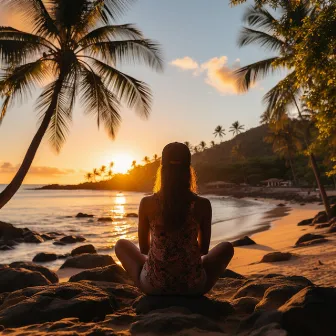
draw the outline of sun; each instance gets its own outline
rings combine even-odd
[[[130,168],[131,168],[132,162],[133,160],[131,156],[127,154],[118,154],[114,156],[113,157],[108,163],[113,162],[114,164],[112,169],[113,173],[119,173],[123,174],[127,173]]]

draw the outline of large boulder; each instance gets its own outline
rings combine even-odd
[[[71,253],[72,256],[84,254],[96,254],[97,252],[94,246],[90,244],[86,245],[80,246],[72,250]]]
[[[117,308],[117,303],[114,297],[110,294],[93,285],[78,283],[63,283],[61,284],[31,288],[14,292],[6,298],[3,304],[0,308],[0,325],[7,327],[17,327],[51,321],[57,321],[66,318],[75,317],[84,322],[104,320],[106,314],[114,312]]]
[[[300,237],[295,244],[295,246],[300,246],[300,244],[301,244],[308,241],[312,241],[312,240],[324,238],[324,236],[323,235],[308,233]]]
[[[288,252],[273,252],[265,255],[263,257],[261,261],[261,263],[279,262],[291,260],[292,254]]]
[[[79,213],[74,217],[79,218],[90,218],[94,217],[94,215],[83,213],[79,212],[81,213]]]
[[[26,243],[30,243],[39,244],[44,242],[44,240],[39,234],[29,233],[24,236],[24,242]]]
[[[18,238],[22,238],[23,236],[24,231],[23,229],[14,227],[12,224],[0,221],[0,238],[2,238],[5,240],[12,240]]]
[[[40,286],[49,285],[51,282],[44,276],[39,272],[21,268],[17,269],[13,268],[6,267],[8,268],[0,268],[0,293],[17,291],[16,290],[28,287]]]
[[[318,213],[314,218],[312,222],[313,225],[316,224],[324,223],[328,221],[328,217],[325,211],[322,211]]]
[[[206,317],[196,314],[192,314],[185,310],[179,310],[175,311],[169,311],[154,313],[146,316],[139,321],[132,323],[130,330],[131,334],[156,335],[162,334],[169,335],[173,335],[183,330],[194,329],[203,332],[205,335],[209,332],[222,332],[221,328],[217,324]],[[194,333],[190,333],[191,336]]]
[[[221,274],[219,278],[226,278],[241,279],[245,279],[245,277],[244,276],[233,271],[228,269],[225,269]]]
[[[313,221],[314,218],[309,218],[311,219],[306,219],[301,221],[296,225],[301,226],[311,225]]]
[[[66,268],[72,268],[91,269],[99,267],[103,267],[115,264],[115,263],[112,257],[108,255],[88,254],[81,254],[83,255],[79,255],[72,257],[68,258],[61,267],[61,269]]]
[[[329,240],[325,238],[318,238],[320,239],[316,239],[309,241],[304,242],[298,245],[297,247],[308,247],[310,246],[324,243],[329,242]]]
[[[315,227],[315,229],[322,229],[330,227],[332,225],[329,223],[324,223],[320,224],[317,224]]]
[[[335,331],[336,311],[335,307],[336,297],[336,288],[311,287],[307,287],[296,294],[282,306],[278,309],[282,314],[282,327],[288,331],[290,335],[305,336],[315,336],[320,335],[327,336],[331,336],[335,335]]]
[[[99,222],[113,222],[112,218],[110,217],[101,217],[96,220]]]
[[[327,233],[336,233],[336,221],[334,224],[333,222],[327,231]]]
[[[231,243],[235,247],[243,246],[254,245],[256,244],[252,239],[247,236],[244,237],[239,239]]]
[[[84,271],[73,276],[68,280],[71,282],[77,282],[83,280],[110,282],[133,285],[133,282],[127,274],[123,269],[123,268],[116,264],[105,267],[94,268],[90,270]]]
[[[31,270],[29,271],[39,272],[52,283],[58,283],[59,279],[56,273],[43,266],[30,262],[14,262],[10,264],[9,267],[14,268],[21,268]]]
[[[236,313],[241,314],[249,314],[253,313],[256,306],[259,302],[259,299],[252,297],[241,297],[231,301],[231,303],[233,306]]]
[[[233,313],[234,311],[233,307],[229,302],[210,299],[206,297],[202,297],[172,296],[145,296],[140,297],[134,301],[133,308],[135,308],[137,314],[147,314],[155,310],[164,309],[172,307],[180,307],[188,310],[193,313],[202,315],[213,318],[213,319],[225,317]]]
[[[80,242],[84,242],[86,239],[84,237],[80,236],[76,236],[70,235],[71,236],[66,236],[62,238],[59,240],[61,243],[68,244],[72,244]]]
[[[42,253],[38,253],[33,259],[33,262],[49,262],[57,260],[57,255],[55,253],[41,252]]]

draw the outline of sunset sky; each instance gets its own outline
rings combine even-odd
[[[76,183],[82,181],[85,172],[112,161],[135,159],[140,163],[143,157],[159,154],[166,143],[174,141],[188,141],[196,145],[202,140],[209,142],[214,139],[212,134],[215,127],[220,124],[227,130],[234,121],[238,120],[248,128],[257,126],[263,109],[261,101],[263,94],[276,82],[276,77],[260,82],[247,94],[238,94],[232,74],[233,70],[241,65],[245,65],[268,55],[262,49],[250,47],[239,49],[237,45],[237,37],[242,24],[242,16],[246,6],[231,8],[228,0],[139,0],[118,23],[134,23],[143,30],[146,36],[161,42],[165,61],[165,70],[163,74],[157,74],[146,68],[138,66],[127,67],[127,72],[150,84],[153,90],[154,102],[150,120],[141,120],[132,110],[124,109],[122,115],[123,121],[118,133],[116,141],[112,142],[105,133],[103,129],[97,130],[96,122],[88,116],[84,116],[78,103],[75,110],[73,123],[66,143],[59,156],[53,152],[46,139],[40,148],[25,183]],[[0,183],[8,183],[17,169],[36,131],[37,118],[32,98],[10,110],[0,128]],[[0,25],[7,25],[17,21],[0,9]],[[226,140],[232,136],[226,132]]]

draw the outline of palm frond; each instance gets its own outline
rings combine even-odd
[[[78,42],[79,45],[84,47],[94,43],[111,41],[111,39],[123,38],[136,39],[143,39],[144,37],[141,31],[137,29],[134,25],[128,24],[123,25],[114,25],[104,26],[96,29],[90,32],[85,36]]]
[[[237,82],[239,90],[243,92],[247,91],[258,79],[263,78],[267,76],[269,72],[273,72],[278,68],[273,63],[280,58],[276,57],[272,57],[258,62],[256,62],[241,68],[240,68],[234,72],[237,78]]]
[[[147,84],[136,79],[98,60],[94,60],[93,65],[96,70],[98,75],[102,78],[105,78],[105,82],[107,86],[111,91],[115,93],[118,99],[125,101],[129,108],[133,108],[142,116],[146,118],[149,116],[152,101],[152,97],[150,89]]]
[[[266,48],[271,51],[281,51],[286,45],[286,43],[279,38],[273,35],[271,35],[265,32],[244,27],[240,33],[238,41],[238,44],[240,47],[248,45],[254,43],[256,43],[261,46]]]
[[[33,31],[40,36],[47,37],[45,38],[51,37],[55,38],[59,35],[59,31],[54,20],[53,20],[48,11],[43,0],[3,0],[4,4],[8,6],[12,11],[22,13],[24,17],[28,22],[33,24]]]
[[[4,95],[3,98],[0,94],[0,98],[4,99],[3,100],[1,107],[0,114],[0,127],[1,125],[3,120],[5,116],[8,109],[8,108],[10,101],[11,98],[10,95]],[[1,86],[1,81],[0,83],[0,88]]]
[[[116,131],[120,125],[121,119],[119,112],[119,102],[117,98],[104,84],[100,76],[92,70],[82,66],[81,72],[82,78],[80,87],[82,102],[85,108],[85,113],[95,115],[97,120],[98,128],[102,122],[103,123],[108,134],[113,139],[115,139]]]
[[[248,8],[244,14],[243,19],[246,22],[251,26],[255,27],[256,28],[261,28],[269,30],[273,30],[277,28],[278,26],[278,22],[268,10],[262,7],[256,7],[252,6]]]
[[[94,43],[83,48],[87,52],[92,56],[103,59],[105,61],[114,65],[118,64],[139,62],[145,64],[158,71],[163,71],[163,63],[159,45],[148,39],[143,39],[139,40],[129,40],[105,42]]]

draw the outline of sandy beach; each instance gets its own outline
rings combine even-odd
[[[286,275],[301,275],[306,277],[316,284],[326,286],[335,286],[336,272],[336,237],[328,235],[328,242],[321,244],[305,247],[295,248],[294,246],[297,240],[305,233],[323,234],[327,229],[317,229],[313,226],[296,226],[302,220],[314,217],[316,213],[323,210],[323,206],[315,204],[309,204],[304,206],[289,204],[289,214],[272,222],[272,226],[270,230],[264,231],[251,236],[257,245],[238,247],[235,248],[235,255],[228,268],[245,275],[251,275],[256,273],[263,274],[268,274],[273,273]],[[260,263],[260,261],[265,254],[276,251],[293,253],[294,257],[292,260],[274,263]]]

